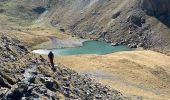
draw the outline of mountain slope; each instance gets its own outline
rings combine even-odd
[[[30,52],[20,41],[15,38],[10,36],[7,34],[0,34],[0,88],[0,99],[5,100],[28,100],[32,99],[49,100],[68,100],[72,99],[83,100],[95,100],[93,99],[100,100],[105,100],[107,99],[112,100],[116,99],[117,100],[130,100],[128,99],[136,100],[137,96],[133,96],[133,97],[124,95],[116,90],[114,90],[98,83],[97,83],[91,79],[86,76],[80,75],[74,71],[65,67],[61,66],[55,66],[56,70],[56,71],[52,70],[52,69],[48,61],[41,56],[37,56],[31,53]]]
[[[54,6],[55,10],[54,14],[54,18],[51,22],[53,26],[60,28],[64,28],[68,33],[77,34],[81,36],[82,37],[88,37],[96,39],[103,39],[107,41],[117,42],[121,44],[126,44],[130,46],[131,47],[139,47],[141,46],[145,48],[152,48],[162,50],[168,50],[170,46],[169,45],[169,32],[170,32],[169,28],[165,22],[159,20],[156,16],[148,16],[144,11],[148,9],[149,5],[153,5],[156,1],[149,0],[152,2],[141,0],[104,0],[106,1],[98,0],[82,0],[76,1],[78,0],[69,1],[65,0],[65,1],[58,3]],[[141,5],[145,5],[145,3],[147,3],[146,7]],[[162,1],[159,2],[165,3],[167,2]],[[157,12],[161,12],[161,10],[159,11],[154,11]],[[166,8],[169,5],[165,5]],[[159,6],[155,8],[159,9]],[[170,19],[166,19],[167,22]],[[160,7],[164,7],[165,6],[160,6]]]
[[[71,0],[73,1],[67,0],[36,0],[38,1],[32,0],[33,1],[24,0],[20,1],[16,0],[9,0],[5,1],[3,0],[0,7],[1,11],[1,16],[2,20],[1,24],[5,27],[6,26],[28,27],[32,26],[37,27],[51,27],[51,24],[55,28],[62,31],[85,38],[89,37],[93,39],[104,40],[108,42],[115,42],[121,44],[125,44],[132,48],[141,47],[148,48],[157,50],[162,52],[166,51],[168,52],[170,47],[169,43],[170,37],[169,21],[168,16],[169,9],[167,4],[170,2],[166,0],[157,1],[151,0],[90,0]]]
[[[85,74],[95,79],[103,84],[106,84],[117,89],[122,92],[126,94],[141,96],[142,96],[144,100],[169,100],[170,96],[169,94],[170,90],[170,63],[169,61],[170,57],[163,54],[152,51],[140,50],[136,50],[138,51],[128,51],[120,52],[104,55],[78,55],[59,57],[56,58],[56,62],[57,62],[62,65],[67,66],[68,66],[72,69],[77,71],[82,74]],[[88,67],[91,66],[90,68]]]

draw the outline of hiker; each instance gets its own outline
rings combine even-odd
[[[52,67],[53,70],[54,68],[54,63],[53,58],[54,60],[54,55],[51,50],[50,53],[48,55],[49,60]]]

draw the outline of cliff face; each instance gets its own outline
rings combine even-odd
[[[149,14],[158,16],[165,15],[169,15],[170,11],[170,9],[169,5],[170,1],[168,0],[142,0],[142,5],[143,9],[146,9],[147,10],[147,14],[148,12]]]
[[[142,0],[142,7],[146,12],[148,15],[151,15],[156,17],[161,21],[168,25],[170,28],[170,5],[169,7],[170,1],[168,0]]]

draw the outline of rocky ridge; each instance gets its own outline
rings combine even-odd
[[[37,99],[58,100],[62,99],[69,100],[130,100],[133,98],[122,95],[119,91],[111,89],[110,89],[106,86],[104,86],[87,77],[88,76],[82,76],[77,73],[76,72],[65,67],[57,66],[56,67],[56,71],[51,70],[50,66],[48,61],[41,56],[36,56],[30,53],[28,49],[24,46],[23,46],[21,42],[5,34],[6,35],[1,35],[0,42],[0,56],[1,54],[0,63],[0,98],[3,100],[30,100]]]

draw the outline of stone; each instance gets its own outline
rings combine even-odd
[[[111,43],[112,46],[116,46],[120,45],[116,42],[117,43]]]
[[[127,46],[131,48],[137,48],[137,44],[138,43],[132,42],[127,45]]]
[[[143,43],[139,43],[137,46],[137,48],[143,47]]]
[[[28,51],[26,47],[22,44],[17,44],[17,46],[18,46],[20,50],[27,52]]]
[[[0,98],[3,98],[9,89],[7,88],[1,87],[0,90]]]
[[[25,69],[20,69],[19,72],[23,74],[25,73]]]
[[[111,43],[111,41],[106,39],[105,38],[106,43]]]
[[[112,15],[112,19],[116,19],[120,14],[122,12],[119,11],[117,12]]]
[[[140,27],[142,26],[142,21],[140,17],[136,15],[133,15],[129,16],[128,20],[127,18],[128,22],[130,22]]]
[[[46,94],[47,92],[47,88],[43,87],[39,87],[36,91],[41,94]]]
[[[98,94],[94,96],[96,97],[94,98],[98,99],[102,99],[102,96],[99,94]]]
[[[131,34],[134,32],[130,30],[129,31],[128,33]]]
[[[66,97],[69,97],[70,95],[70,89],[67,87],[63,87],[65,86],[61,87],[64,89],[63,92]]]
[[[62,28],[58,29],[62,32],[65,32],[65,29]]]
[[[35,77],[33,76],[29,78],[28,82],[33,83],[35,82]]]
[[[11,86],[7,81],[6,79],[2,78],[1,74],[0,77],[0,86],[2,87],[11,88]]]
[[[27,95],[32,93],[32,92],[34,88],[33,86],[28,86],[27,92],[28,94]]]
[[[17,59],[12,55],[10,55],[9,58],[14,61],[15,60]]]
[[[26,91],[27,91],[27,87],[23,86],[19,86],[21,87],[15,89],[12,91],[10,92],[12,93],[10,93],[6,96],[7,100],[20,100],[23,96]]]
[[[134,44],[129,47],[131,48],[137,48],[137,45]]]
[[[141,18],[141,22],[143,25],[146,21],[146,19],[145,18]]]
[[[57,91],[58,87],[59,89],[59,84],[57,82],[50,78],[46,77],[43,77],[41,78],[44,83],[46,87],[52,91]]]
[[[11,47],[9,45],[5,45],[6,50],[8,51],[12,51]]]

